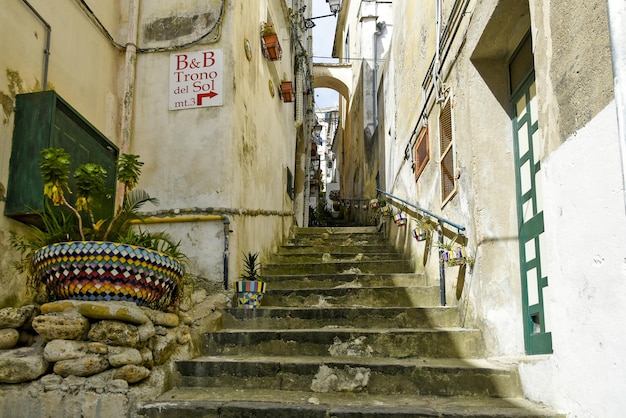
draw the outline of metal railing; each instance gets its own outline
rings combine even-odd
[[[446,306],[445,266],[444,264],[442,255],[444,250],[440,244],[443,244],[445,232],[444,229],[444,225],[448,225],[456,229],[457,236],[462,235],[466,228],[460,225],[424,209],[421,208],[403,199],[378,189],[376,189],[377,193],[386,197],[392,200],[390,203],[397,207],[401,205],[403,209],[410,208],[412,209],[421,216],[426,216],[437,220],[439,227],[437,231],[438,233],[439,253],[439,272],[440,300],[441,306]],[[402,205],[393,202],[394,200],[401,203]]]
[[[426,216],[436,219],[439,223],[443,223],[451,226],[457,229],[458,233],[461,234],[466,229],[465,227],[452,222],[433,213],[408,202],[398,197],[380,190],[376,189],[377,193],[378,193],[402,203],[404,205],[416,211],[420,214]]]

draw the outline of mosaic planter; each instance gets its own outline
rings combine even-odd
[[[261,281],[252,281],[246,280],[244,281],[238,281],[235,283],[236,287],[236,295],[238,307],[246,309],[253,309],[258,307],[261,305],[262,299],[266,289],[266,283]]]
[[[132,245],[109,242],[85,241],[73,241],[49,245],[38,250],[33,257],[33,263],[36,279],[44,285],[50,297],[54,300],[68,299],[94,301],[131,301],[141,306],[145,306],[155,309],[164,309],[176,303],[179,288],[182,284],[184,268],[178,261],[160,252]]]

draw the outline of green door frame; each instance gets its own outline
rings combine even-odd
[[[544,230],[543,210],[537,198],[537,183],[541,168],[538,145],[532,140],[539,138],[537,112],[532,106],[536,106],[535,93],[535,78],[534,70],[512,95],[514,110],[513,126],[516,181],[517,211],[519,236],[520,270],[522,290],[522,302],[525,350],[527,354],[544,354],[553,353],[551,333],[546,331],[544,299],[544,291],[548,286],[548,278],[543,274],[541,261],[540,238]],[[531,302],[529,295],[531,290],[536,300]]]

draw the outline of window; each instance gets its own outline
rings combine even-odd
[[[441,109],[439,119],[440,153],[441,190],[442,205],[445,205],[452,197],[456,191],[456,182],[454,158],[453,124],[451,104],[451,94],[446,100],[444,105]]]
[[[414,165],[415,180],[416,182],[424,169],[429,160],[430,154],[429,144],[428,127],[424,127],[420,132],[416,142],[413,149]]]

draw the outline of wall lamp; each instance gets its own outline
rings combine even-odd
[[[330,14],[304,19],[304,24],[306,29],[310,29],[316,26],[313,20],[332,16],[336,16],[341,9],[341,0],[326,0],[329,6],[331,12]]]

